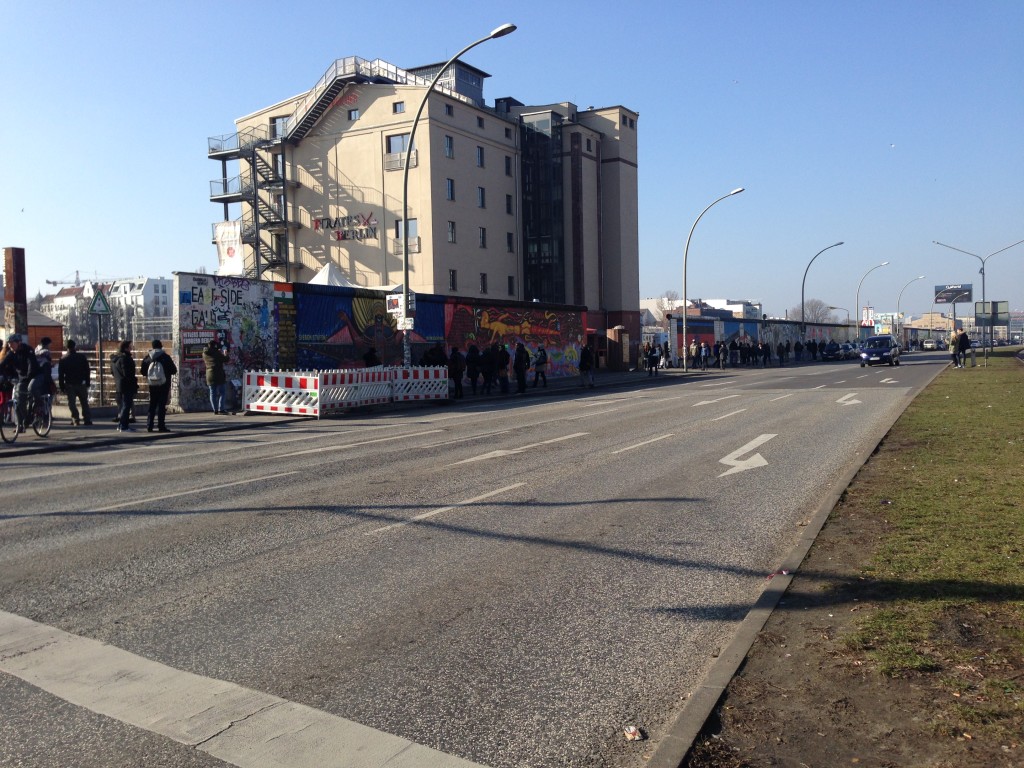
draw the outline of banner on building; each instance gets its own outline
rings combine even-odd
[[[243,248],[241,238],[241,221],[223,221],[215,224],[215,240],[218,253],[218,260],[219,264],[217,274],[224,276],[244,276],[244,267]]]

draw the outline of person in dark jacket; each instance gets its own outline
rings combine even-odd
[[[464,357],[459,351],[458,346],[453,346],[448,364],[449,377],[453,386],[453,398],[460,399],[464,396],[463,389],[463,379],[466,365]]]
[[[83,353],[77,351],[76,342],[70,338],[66,343],[66,353],[58,363],[58,382],[59,390],[66,395],[69,409],[75,426],[83,424],[87,426],[92,425],[90,406],[88,402],[88,395],[91,376],[91,372],[88,360]],[[81,406],[81,414],[78,407],[79,402]]]
[[[472,343],[468,348],[465,358],[466,368],[466,375],[470,382],[472,394],[477,395],[478,382],[481,368],[481,354],[478,347]]]
[[[382,365],[381,361],[378,355],[375,347],[371,347],[363,356],[364,366],[368,368],[376,367]]]
[[[172,376],[177,373],[177,368],[172,359],[162,350],[162,342],[158,339],[153,339],[151,352],[141,362],[141,374],[147,378],[149,390],[149,405],[147,415],[147,431],[152,432],[155,424],[158,432],[170,432],[165,423],[167,406],[170,394]],[[155,369],[158,365],[160,370]]]
[[[581,386],[585,386],[589,383],[590,388],[594,388],[594,376],[593,372],[594,362],[594,357],[592,349],[589,345],[584,345],[581,349],[580,353],[579,370],[580,374]]]
[[[483,394],[487,395],[491,393],[492,389],[497,373],[497,352],[493,346],[485,346],[480,359],[480,366],[483,378]]]
[[[211,405],[214,414],[227,415],[224,405],[226,380],[225,365],[227,358],[225,353],[216,339],[210,339],[203,353],[206,375],[206,382],[208,386]]]
[[[37,373],[30,383],[29,388],[31,414],[35,409],[35,404],[53,393],[53,370],[51,354],[49,347],[52,342],[49,337],[43,337],[35,351],[37,367]]]
[[[5,346],[3,359],[0,363],[0,374],[10,380],[17,389],[17,411],[18,431],[24,432],[28,417],[30,401],[29,388],[31,383],[38,373],[38,365],[36,357],[21,334],[11,334]]]
[[[135,431],[130,425],[134,404],[134,400],[138,390],[138,385],[135,362],[132,356],[132,342],[125,340],[120,343],[118,353],[111,358],[111,370],[114,380],[116,397],[119,407],[117,432],[131,432]]]
[[[525,394],[527,385],[527,374],[530,364],[529,354],[526,350],[522,342],[517,343],[512,365],[516,377],[517,385],[517,394]]]

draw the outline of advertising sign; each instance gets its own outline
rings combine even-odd
[[[968,302],[973,301],[972,290],[972,284],[948,284],[935,286],[935,304],[950,304]]]

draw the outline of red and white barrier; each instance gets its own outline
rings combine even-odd
[[[267,413],[293,414],[319,417],[360,406],[419,400],[447,399],[449,395],[447,367],[386,368],[376,367],[367,369],[297,372],[275,371],[249,371],[244,374],[243,402],[245,410]]]

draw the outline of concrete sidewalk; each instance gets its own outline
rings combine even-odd
[[[171,439],[182,436],[209,434],[237,430],[258,428],[271,424],[310,421],[310,417],[267,414],[241,411],[226,415],[216,415],[210,412],[167,413],[166,425],[170,432],[148,432],[146,428],[147,402],[143,401],[135,403],[135,432],[117,432],[115,420],[116,412],[113,407],[92,408],[92,426],[73,426],[67,405],[54,404],[52,429],[47,437],[39,437],[30,429],[19,435],[15,444],[0,444],[0,458],[122,444],[131,442]],[[462,400],[422,401],[365,407],[348,412],[356,416],[414,408],[433,407],[452,408],[484,402],[513,402],[526,398],[562,395],[584,391],[599,393],[602,389],[649,385],[684,375],[682,370],[660,370],[658,376],[648,376],[645,371],[612,372],[605,370],[595,371],[595,388],[583,390],[579,377],[550,378],[547,387],[532,387],[532,371],[528,378],[528,388],[525,396],[515,395],[515,380],[511,381],[510,394],[472,395],[468,384],[464,385],[465,395]],[[345,414],[325,418],[345,418]]]

